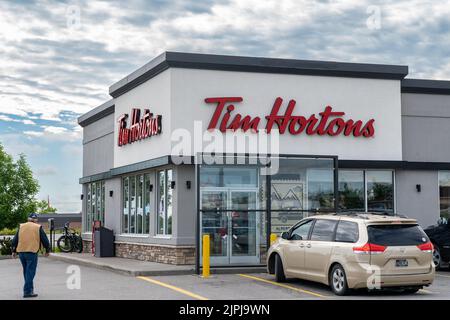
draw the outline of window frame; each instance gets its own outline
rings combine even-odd
[[[156,237],[170,238],[173,234],[173,190],[171,185],[174,180],[174,172],[173,168],[164,168],[166,169],[157,170],[156,173],[157,190],[156,203],[157,201],[156,208],[157,213],[156,216]],[[160,219],[161,193],[161,185],[160,174],[163,173],[164,175],[164,213],[162,221],[162,234],[160,231]],[[170,234],[169,231],[168,222],[169,218],[168,211],[168,199],[169,189],[171,189],[171,197],[172,197],[170,205],[172,211],[170,216],[172,220],[170,228]],[[168,173],[171,170],[171,179],[169,184]]]
[[[392,192],[393,200],[392,198],[393,206],[392,212],[394,215],[397,211],[396,202],[397,197],[396,196],[395,170],[393,169],[364,169],[365,197],[365,212],[369,212],[368,203],[368,189],[367,185],[368,185],[367,173],[370,172],[381,172],[379,171],[391,172],[392,184]]]
[[[153,211],[152,208],[152,201],[153,191],[147,190],[146,181],[147,177],[150,185],[152,185],[152,172],[144,172],[142,173],[122,176],[121,181],[121,188],[122,192],[121,203],[121,220],[120,234],[124,236],[139,237],[150,237],[152,232],[151,225],[151,219],[150,217]],[[140,188],[140,192],[142,205],[142,211],[141,232],[136,232],[139,230],[138,225],[139,209],[138,192]],[[131,183],[133,179],[135,182],[135,213],[132,212],[131,202]],[[125,188],[125,184],[127,184],[128,194],[128,220],[125,226],[125,201],[126,195]],[[147,217],[146,219],[145,204],[145,200],[148,195],[149,205]],[[134,214],[134,232],[130,232],[131,228],[131,215]],[[140,182],[142,176],[142,189],[138,186]]]
[[[298,222],[297,224],[292,227],[289,231],[289,239],[287,240],[292,240],[291,238],[294,231],[295,230],[301,226],[308,223],[312,223],[309,230],[308,229],[308,234],[306,239],[302,239],[301,241],[310,239],[311,231],[316,219],[308,218],[303,221]]]
[[[106,195],[105,197],[106,189],[106,185],[105,180],[101,180],[92,182],[86,184],[85,208],[83,226],[82,224],[83,233],[92,233],[92,225],[93,221],[100,220],[103,226],[105,223],[105,215]],[[95,192],[95,199],[92,197]]]
[[[368,206],[368,181],[367,176],[368,172],[378,172],[382,171],[391,173],[392,180],[392,184],[393,206],[392,212],[394,215],[397,211],[397,206],[396,183],[396,178],[395,169],[372,169],[346,168],[344,169],[339,169],[338,173],[338,177],[340,172],[345,171],[347,172],[352,171],[359,171],[363,173],[363,183],[364,207],[364,211],[360,212],[370,212]],[[338,197],[340,201],[340,193],[339,186],[340,180],[338,179],[337,190]],[[358,209],[345,209],[342,211],[361,211]],[[340,203],[338,201],[338,208]]]

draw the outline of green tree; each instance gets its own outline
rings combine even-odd
[[[47,214],[54,213],[58,210],[55,208],[50,206],[48,202],[46,200],[36,201],[37,211],[37,213],[42,214]]]
[[[26,221],[28,214],[37,210],[35,197],[39,189],[39,185],[37,180],[33,178],[32,172],[26,160],[25,155],[21,154],[18,160],[14,161],[13,157],[6,153],[2,145],[0,143],[0,230],[4,228],[15,228],[20,223]]]

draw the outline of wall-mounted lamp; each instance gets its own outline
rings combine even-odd
[[[153,184],[150,184],[149,187],[149,191],[152,192],[153,190]]]
[[[110,190],[109,192],[109,196],[112,197],[113,197],[113,190]]]
[[[191,181],[186,181],[186,187],[187,189],[191,189]]]
[[[175,187],[175,181],[171,181],[170,187],[172,188],[170,189],[174,189]]]
[[[416,188],[417,192],[421,192],[421,184],[416,184]]]
[[[81,200],[85,199],[84,198],[84,194],[81,194],[80,197]]]

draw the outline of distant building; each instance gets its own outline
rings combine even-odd
[[[38,218],[38,223],[44,227],[44,229],[48,229],[48,219],[53,218],[55,224],[55,228],[62,228],[66,222],[70,222],[70,227],[76,229],[80,229],[81,227],[81,213],[56,213],[54,214],[40,214]]]

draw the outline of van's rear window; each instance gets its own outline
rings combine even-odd
[[[407,225],[374,225],[368,226],[369,243],[381,245],[386,246],[402,246],[417,245],[425,243],[429,241],[427,236],[424,232],[418,225],[409,224]]]

